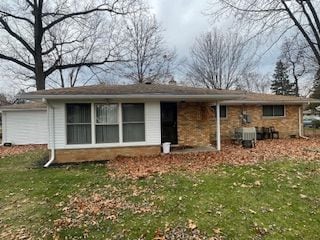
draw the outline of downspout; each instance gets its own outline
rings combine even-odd
[[[51,156],[49,160],[44,166],[44,168],[48,168],[50,165],[55,159],[55,112],[54,107],[49,104],[48,105],[49,109],[48,113],[49,113],[51,108],[52,112],[52,121],[51,123],[52,127],[51,129],[50,122],[50,114],[48,114],[48,123],[49,135],[49,139],[52,140],[51,149]],[[49,130],[52,129],[52,131]],[[50,133],[51,131],[51,135]]]
[[[6,129],[4,128],[6,128],[5,119],[3,111],[0,111],[0,113],[2,116],[1,115],[2,119],[2,126],[1,124],[2,132],[2,137],[1,141],[0,146],[3,146],[4,145],[5,133]]]
[[[216,147],[217,151],[221,151],[221,138],[220,121],[220,102],[217,101],[216,104]]]
[[[299,109],[299,137],[301,138],[308,139],[308,137],[304,136],[302,132],[303,125],[302,122],[302,106],[300,106]]]

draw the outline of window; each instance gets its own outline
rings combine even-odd
[[[267,117],[280,116],[284,116],[284,105],[266,105],[264,106],[263,107],[263,116]]]
[[[119,131],[118,110],[118,104],[97,104],[96,106],[95,104],[96,118],[96,143],[114,143],[119,142]]]
[[[123,142],[136,142],[145,141],[145,133],[144,112],[144,104],[122,104],[122,112],[123,134]]]
[[[67,118],[67,144],[89,144],[92,142],[91,135],[91,104],[67,104],[66,106]]]
[[[227,106],[225,105],[220,105],[220,118],[227,118]],[[212,106],[212,110],[213,109],[215,113],[215,118],[216,116],[216,106]]]

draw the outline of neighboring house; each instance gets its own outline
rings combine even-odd
[[[48,146],[51,151],[50,164],[53,160],[58,163],[87,161],[111,159],[119,155],[136,155],[157,154],[161,152],[161,143],[166,142],[183,146],[208,146],[214,143],[218,151],[221,147],[221,138],[230,139],[235,129],[242,126],[275,127],[280,133],[280,137],[284,138],[293,135],[302,135],[302,109],[303,105],[316,100],[302,98],[249,93],[241,91],[219,90],[214,90],[173,85],[143,84],[123,85],[112,86],[102,85],[60,89],[45,90],[25,94],[24,97],[31,100],[41,100],[47,102],[48,130]],[[216,120],[216,114],[221,116]]]
[[[35,103],[20,104],[16,104],[5,106],[0,107],[0,111],[2,114],[2,143],[9,143],[17,145],[36,144],[48,144],[48,129],[47,112],[47,108],[46,104],[39,102],[33,102]]]

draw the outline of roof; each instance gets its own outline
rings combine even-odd
[[[219,90],[215,89],[199,88],[175,85],[153,84],[143,84],[121,85],[98,85],[56,89],[44,90],[24,94],[23,97],[29,99],[37,99],[41,98],[48,99],[89,99],[93,98],[108,99],[150,99],[173,100],[199,100],[203,101],[224,100],[239,99],[243,97],[242,93],[238,91]]]
[[[202,88],[191,87],[175,85],[155,84],[142,84],[120,85],[106,85],[102,84],[100,85],[84,86],[80,87],[53,89],[37,91],[24,94],[22,97],[29,99],[71,99],[145,99],[157,99],[165,101],[175,100],[184,101],[182,100],[203,101],[211,101],[220,100],[227,104],[255,104],[259,103],[264,104],[289,104],[316,103],[320,103],[320,100],[301,97],[276,95],[270,94],[263,94],[244,91],[232,90],[225,90]]]
[[[39,110],[47,110],[47,107],[45,103],[37,101],[38,102],[33,102],[21,104],[14,104],[2,106],[1,105],[0,110],[1,112],[14,111],[22,111]]]
[[[267,103],[274,104],[291,104],[312,103],[320,103],[320,99],[315,99],[303,97],[289,96],[279,95],[269,94],[259,93],[249,92],[243,91],[244,96],[241,100],[235,101],[231,100],[229,101],[225,101],[226,103],[231,104],[258,104],[256,103],[265,104],[269,104]]]

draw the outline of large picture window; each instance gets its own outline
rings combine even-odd
[[[88,144],[92,143],[91,134],[91,104],[66,104],[67,122],[67,144]]]
[[[122,104],[122,112],[123,134],[123,142],[140,142],[145,141],[145,133],[144,108],[144,104],[142,103],[137,103],[133,104],[125,103],[127,104]]]
[[[96,117],[96,143],[114,143],[119,142],[119,130],[118,109],[118,104],[97,104],[95,105]]]
[[[263,108],[263,116],[266,117],[283,116],[284,116],[284,105],[264,105]]]

